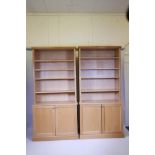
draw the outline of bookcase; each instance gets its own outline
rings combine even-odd
[[[78,138],[77,125],[77,102],[76,79],[76,64],[75,51],[75,47],[33,47],[33,57],[34,79],[34,93],[33,116],[33,135],[32,140],[46,140],[63,139],[67,139]]]
[[[113,137],[123,137],[122,116],[122,111],[121,90],[121,55],[119,46],[108,46],[104,47],[98,46],[89,47],[85,46],[79,46],[79,80],[80,112],[80,138]]]
[[[73,139],[82,138],[123,137],[123,126],[121,81],[121,51],[119,46],[78,46],[79,60],[80,61],[76,62],[76,53],[77,49],[74,47],[33,47],[34,94],[33,115],[33,133],[32,140],[46,140],[69,139]],[[76,75],[78,75],[78,80],[76,76]],[[77,101],[79,102],[79,107],[77,102]]]

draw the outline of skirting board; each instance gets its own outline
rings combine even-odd
[[[66,140],[75,139],[79,139],[79,135],[75,135],[73,136],[57,136],[49,137],[51,136],[45,137],[38,137],[40,136],[37,137],[33,136],[32,139],[32,141],[46,141],[59,140]]]
[[[118,133],[116,134],[112,133],[110,134],[106,134],[92,135],[80,135],[80,139],[88,139],[101,138],[123,138],[124,136],[124,134],[122,133]]]
[[[124,136],[124,134],[122,133],[115,134],[111,133],[113,134],[108,134],[94,135],[82,135],[78,136],[80,135],[70,136],[60,136],[46,137],[39,137],[39,136],[37,137],[33,136],[32,139],[34,141],[45,141],[60,140],[64,140],[79,139],[88,139],[103,138],[123,138]]]

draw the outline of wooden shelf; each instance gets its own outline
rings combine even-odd
[[[84,50],[90,51],[99,50],[117,50],[121,48],[121,46],[79,46],[79,49]]]
[[[36,78],[35,80],[37,81],[46,80],[74,80],[74,78]]]
[[[74,60],[65,60],[59,59],[61,60],[34,60],[34,62],[39,62],[37,63],[45,62],[43,63],[56,62],[74,62]]]
[[[77,102],[75,101],[48,101],[44,102],[35,102],[37,103],[33,105],[35,106],[36,105],[46,105],[44,106],[48,105],[46,106],[51,105],[77,105]]]
[[[119,57],[82,57],[79,59],[84,60],[103,60],[101,59],[106,60],[115,59],[119,59]]]
[[[119,68],[81,68],[81,70],[119,70]]]
[[[62,47],[58,46],[47,46],[49,47],[45,46],[42,46],[38,47],[32,47],[33,50],[36,50],[37,53],[37,50],[42,50],[40,51],[44,50],[42,51],[46,50],[47,51],[52,51],[50,50],[54,51],[57,50],[55,51],[59,50],[57,51],[62,50],[67,50],[69,52],[74,52],[72,51],[76,48],[73,46],[68,46],[70,47],[66,46],[60,46]]]
[[[108,93],[111,92],[119,92],[119,90],[117,89],[82,89],[81,92],[84,93],[95,93],[104,92],[102,93],[106,92]]]
[[[120,104],[119,100],[82,100],[84,101],[80,101],[80,104]]]
[[[120,60],[121,60],[119,48],[117,47],[88,47],[90,48],[84,47],[84,50],[83,48],[81,49],[80,47],[79,60],[79,68],[80,74],[79,72],[80,90],[80,104],[115,104],[119,104],[118,100],[120,100],[120,92],[121,94],[120,87],[120,74],[121,76],[120,69]]]
[[[34,48],[33,51],[33,60],[34,66],[33,64],[34,70],[34,91],[35,97],[34,99],[35,103],[38,102],[45,102],[50,101],[51,104],[53,102],[58,103],[54,101],[56,100],[64,101],[68,100],[75,101],[76,99],[76,75],[75,68],[76,70],[75,53],[75,47],[69,48],[56,47],[52,48],[48,47],[40,47],[38,48]]]
[[[58,94],[71,93],[75,93],[75,91],[73,90],[57,90],[53,91],[46,91],[40,92],[36,92],[36,94]]]
[[[35,71],[74,71],[74,69],[35,69]]]
[[[93,79],[91,80],[96,79],[119,79],[119,77],[83,77],[80,79]]]

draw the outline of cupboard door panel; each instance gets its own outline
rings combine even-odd
[[[73,135],[77,134],[77,106],[60,106],[56,107],[56,134],[57,136],[62,135]]]
[[[105,119],[104,118],[105,122],[105,126],[104,128],[105,132],[121,132],[122,128],[122,124],[121,123],[122,119],[121,110],[121,106],[119,105],[113,105],[109,106],[105,106],[105,117],[104,115]]]
[[[104,132],[105,128],[105,108],[102,104],[102,115],[101,113],[102,117],[101,115],[102,119],[102,124],[101,122],[102,128],[102,134]]]
[[[81,105],[80,108],[80,123],[81,121],[80,126],[81,134],[100,134],[101,132],[101,105]]]
[[[40,134],[46,134],[55,135],[55,108],[52,106],[37,106],[39,107],[35,106],[37,107],[33,107],[33,131],[35,135]]]

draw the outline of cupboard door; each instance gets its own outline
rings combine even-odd
[[[55,110],[54,106],[36,106],[34,107],[33,108],[33,133],[36,135],[40,134],[41,135],[55,135]]]
[[[102,109],[104,109],[104,122],[105,120],[104,127],[104,131],[107,132],[121,132],[122,130],[122,117],[121,106],[119,105],[109,105],[111,106],[106,106]],[[102,130],[103,132],[103,127]]]
[[[101,105],[81,105],[80,108],[80,130],[81,134],[100,134],[101,132]]]
[[[73,135],[77,134],[77,106],[57,106],[56,109],[56,134],[57,136],[64,135]]]
[[[102,128],[102,134],[104,132],[105,128],[105,106],[102,105],[102,112],[101,116],[102,114],[101,118],[102,116],[102,122],[101,120],[102,124],[101,122]]]

